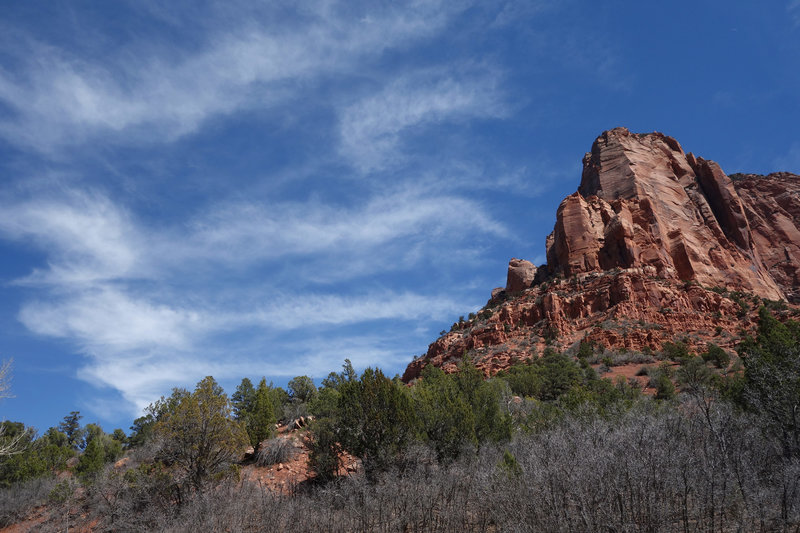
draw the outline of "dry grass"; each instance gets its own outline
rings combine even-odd
[[[299,452],[294,442],[291,438],[283,437],[277,437],[268,440],[262,443],[256,455],[256,463],[260,466],[264,467],[280,463],[285,463],[291,460]]]

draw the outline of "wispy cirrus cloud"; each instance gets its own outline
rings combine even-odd
[[[147,225],[102,193],[68,191],[64,195],[4,202],[0,217],[0,233],[11,239],[25,242],[49,252],[48,268],[37,270],[17,283],[90,286],[96,282],[169,276],[182,271],[189,262],[198,261],[212,265],[234,264],[241,268],[264,262],[275,262],[289,257],[344,256],[351,262],[360,255],[375,256],[378,249],[386,260],[401,263],[400,258],[414,243],[451,240],[454,234],[469,232],[480,235],[504,236],[506,228],[494,219],[479,202],[457,195],[402,188],[398,191],[382,193],[355,205],[338,205],[312,199],[306,202],[218,202],[178,225]],[[377,261],[374,268],[384,268]]]
[[[208,317],[191,309],[181,308],[179,304],[156,303],[156,298],[134,297],[123,288],[106,285],[72,292],[66,295],[41,301],[33,301],[24,305],[20,313],[20,319],[30,330],[43,335],[71,339],[88,352],[96,354],[106,350],[110,353],[120,353],[132,350],[178,350],[188,348],[197,333],[209,327]]]
[[[86,357],[80,376],[118,391],[138,410],[148,403],[158,389],[211,374],[226,376],[243,367],[230,359],[230,335],[256,330],[271,338],[294,335],[306,330],[329,331],[383,321],[441,320],[464,308],[464,303],[450,296],[384,288],[325,287],[335,279],[361,278],[388,268],[409,269],[430,258],[430,254],[408,254],[416,245],[455,256],[464,243],[458,232],[473,240],[480,236],[502,235],[506,231],[477,202],[456,196],[424,196],[406,189],[375,196],[363,205],[341,206],[320,203],[222,203],[195,216],[191,222],[157,226],[147,224],[100,192],[70,192],[46,198],[4,199],[0,208],[0,237],[25,241],[46,255],[47,266],[17,281],[37,292],[22,305],[18,319],[34,334],[66,340]],[[294,273],[294,290],[287,290],[280,272],[289,257],[294,265],[310,264],[311,271],[333,270],[333,274]],[[304,366],[306,372],[323,374],[330,370],[329,360],[323,367]],[[232,268],[259,275],[229,278]],[[289,346],[280,356],[307,357]],[[378,365],[382,351],[378,349],[366,363]],[[334,334],[342,344],[353,334]]]
[[[390,246],[404,239],[432,241],[448,238],[457,230],[492,235],[503,235],[506,231],[504,226],[492,218],[477,201],[450,194],[427,194],[413,189],[375,195],[362,204],[348,207],[322,203],[314,200],[304,203],[291,202],[274,204],[254,203],[236,203],[219,206],[192,223],[192,231],[186,254],[208,254],[207,258],[222,260],[235,254],[237,263],[243,260],[273,260],[284,256],[313,255],[318,253],[355,255],[368,251],[372,253],[377,247]]]
[[[197,348],[216,333],[254,326],[265,327],[280,331],[286,331],[319,326],[343,326],[386,319],[407,320],[437,317],[457,309],[455,302],[450,298],[389,291],[359,291],[351,295],[316,293],[293,294],[275,289],[252,289],[260,301],[251,307],[238,305],[235,301],[202,301],[201,294],[192,297],[170,293],[169,298],[158,297],[157,293],[135,296],[126,288],[105,286],[45,301],[33,301],[25,304],[19,318],[30,330],[43,335],[72,339],[89,353],[121,353],[140,350],[144,353],[151,350],[180,351]]]
[[[253,355],[264,347],[248,345],[249,353],[231,347],[227,336],[251,328],[258,328],[281,340],[272,340],[269,345],[283,347],[277,354],[260,354],[259,366],[273,368],[270,373],[275,376],[300,374],[322,375],[331,369],[331,359],[307,352],[287,341],[292,331],[322,331],[384,320],[401,321],[422,320],[451,315],[464,306],[448,297],[379,291],[348,295],[311,293],[295,294],[265,291],[261,294],[259,307],[244,308],[241,301],[212,302],[203,300],[205,295],[177,295],[171,290],[169,298],[159,297],[156,293],[145,295],[130,288],[108,286],[25,304],[20,313],[20,321],[31,331],[40,335],[63,339],[75,345],[89,359],[78,374],[98,385],[110,387],[120,392],[134,410],[140,410],[166,389],[177,384],[196,381],[207,374],[223,378],[248,374],[247,366],[254,365]],[[385,350],[374,350],[360,355],[359,364],[385,364]],[[356,350],[359,336],[338,335],[328,340]],[[287,364],[287,358],[304,360],[302,365]]]
[[[49,259],[48,269],[37,269],[27,277],[17,282],[28,284],[49,284],[66,286],[91,283],[124,277],[136,277],[146,275],[148,268],[141,260],[145,241],[128,213],[100,194],[72,191],[61,197],[40,198],[13,202],[3,202],[3,207],[0,211],[0,233],[16,240],[23,240],[34,246],[48,251]]]
[[[419,128],[444,122],[455,122],[478,118],[500,117],[506,109],[499,88],[500,74],[488,68],[477,68],[462,72],[452,71],[444,74],[432,71],[418,72],[396,79],[375,94],[371,94],[342,110],[340,130],[342,153],[362,171],[376,170],[391,164],[400,156],[396,151],[403,134],[414,128]]]
[[[439,30],[461,6],[444,2],[418,2],[403,8],[376,6],[364,9],[361,18],[353,19],[342,4],[316,1],[302,11],[304,16],[291,24],[271,24],[250,19],[225,20],[205,38],[198,50],[188,54],[180,48],[142,42],[133,44],[121,52],[98,49],[91,59],[24,36],[6,51],[22,66],[13,72],[0,69],[0,102],[12,112],[0,125],[0,135],[9,142],[46,153],[102,136],[146,143],[174,139],[196,131],[209,118],[249,108],[269,108],[297,97],[304,84],[326,75],[346,76],[356,72],[360,63],[379,56],[387,49],[404,47]]]

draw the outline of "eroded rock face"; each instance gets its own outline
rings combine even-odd
[[[697,285],[656,277],[652,268],[632,268],[625,270],[581,274],[568,279],[560,278],[538,286],[506,300],[495,300],[474,320],[463,323],[430,345],[427,354],[408,365],[402,379],[407,382],[417,378],[425,366],[432,364],[449,372],[456,371],[464,353],[488,376],[507,367],[515,361],[523,361],[543,352],[549,343],[561,351],[583,340],[618,350],[659,350],[667,341],[684,340],[697,353],[704,350],[708,341],[730,350],[734,348],[740,329],[753,330],[757,320],[758,297],[719,293]],[[487,311],[491,311],[488,317],[482,316]]]
[[[742,200],[751,231],[751,237],[755,246],[759,251],[763,262],[790,302],[800,304],[800,176],[786,172],[767,175],[739,174],[733,176],[735,189]]]
[[[529,261],[522,259],[512,258],[509,263],[508,269],[506,290],[509,294],[516,293],[531,287],[531,285],[535,278],[538,269]]]
[[[677,140],[659,133],[634,134],[621,127],[602,133],[586,156],[579,190],[566,198],[558,208],[555,227],[547,240],[547,264],[537,268],[525,260],[511,259],[506,290],[495,289],[484,311],[431,344],[426,355],[409,365],[402,379],[412,381],[428,363],[453,372],[465,353],[488,375],[542,351],[547,341],[562,350],[586,339],[609,348],[635,350],[660,349],[664,342],[682,339],[699,353],[709,341],[732,350],[742,330],[752,330],[761,299],[784,300],[800,305],[800,176],[787,173],[727,176],[717,164],[684,152]],[[800,317],[800,308],[790,305],[786,312]]]
[[[743,204],[733,184],[716,163],[684,153],[676,140],[658,133],[642,135],[633,134],[622,127],[601,134],[585,157],[582,180],[578,191],[564,200],[558,210],[556,227],[547,242],[548,269],[553,273],[569,276],[584,272],[648,266],[655,267],[658,276],[668,279],[691,280],[709,286],[732,287],[772,299],[782,299],[785,295],[764,264],[758,249],[753,245],[750,228]]]

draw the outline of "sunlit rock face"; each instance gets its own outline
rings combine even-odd
[[[406,370],[404,381],[414,380],[428,363],[453,371],[466,353],[488,375],[541,351],[546,341],[564,349],[583,339],[616,349],[659,349],[663,343],[680,337],[699,350],[710,340],[731,349],[738,338],[732,333],[752,329],[759,299],[783,300],[800,305],[800,176],[787,173],[727,176],[717,164],[685,152],[676,140],[660,133],[635,134],[621,127],[600,134],[583,160],[583,172],[578,190],[563,200],[557,210],[555,227],[547,240],[547,264],[537,267],[522,259],[510,260],[506,290],[495,289],[484,311],[431,344],[426,355],[414,361]],[[798,312],[790,305],[788,313]]]
[[[765,176],[750,174],[737,174],[732,176],[735,189],[742,201],[750,228],[753,245],[759,252],[770,273],[789,301],[800,304],[800,176],[782,171]]]
[[[716,163],[684,153],[676,140],[658,133],[639,135],[618,128],[601,134],[585,157],[583,175],[578,191],[564,200],[559,208],[555,229],[548,239],[547,254],[549,271],[567,276],[594,271],[651,266],[659,277],[695,281],[703,285],[737,288],[771,299],[781,299],[785,294],[764,263],[761,252],[754,243],[744,204],[736,190],[733,182]]]
[[[537,272],[537,268],[529,261],[521,259],[512,258],[509,262],[506,290],[509,293],[516,293],[531,287]]]

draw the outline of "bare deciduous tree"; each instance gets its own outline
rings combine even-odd
[[[5,437],[5,426],[0,424],[0,457],[21,453],[24,450],[27,433],[23,431],[19,432],[11,437]],[[10,390],[11,372],[11,368],[13,360],[6,360],[0,366],[0,399],[12,397]]]

